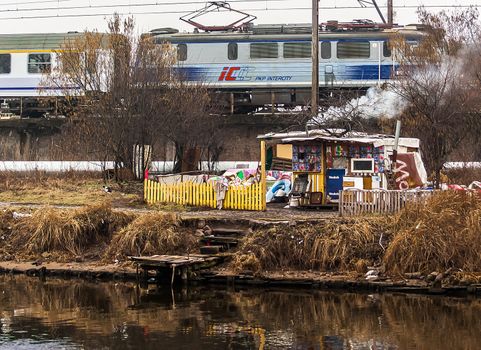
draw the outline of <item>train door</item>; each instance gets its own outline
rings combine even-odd
[[[378,41],[372,43],[373,50],[372,51],[372,55],[377,58],[377,75],[378,85],[381,85],[383,80],[390,79],[392,71],[391,56],[391,50],[388,41]]]
[[[320,45],[320,58],[324,65],[324,81],[326,87],[333,87],[335,79],[334,68],[332,62],[332,46],[331,41],[322,41]]]

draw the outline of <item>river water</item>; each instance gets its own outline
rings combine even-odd
[[[239,289],[218,286],[175,289],[153,287],[144,290],[132,283],[96,283],[79,280],[65,280],[49,279],[45,281],[24,276],[0,276],[0,349],[100,349],[104,348],[125,349],[336,349],[481,349],[481,299],[476,299],[384,294],[362,294],[300,290],[262,289]]]

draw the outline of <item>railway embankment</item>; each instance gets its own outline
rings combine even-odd
[[[37,276],[58,276],[109,279],[124,279],[137,278],[137,272],[128,257],[157,255],[221,254],[225,257],[222,264],[188,275],[192,281],[214,283],[232,283],[269,286],[285,285],[310,287],[440,293],[480,293],[481,263],[478,256],[481,245],[481,197],[467,193],[445,192],[434,196],[424,205],[409,206],[397,215],[342,218],[311,213],[307,215],[282,215],[282,210],[260,214],[223,212],[182,212],[175,209],[113,209],[110,204],[101,203],[89,206],[67,208],[45,207],[28,207],[4,208],[1,213],[0,238],[0,271],[6,273],[24,273]]]

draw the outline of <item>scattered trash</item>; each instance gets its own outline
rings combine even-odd
[[[18,219],[27,217],[31,217],[33,215],[29,213],[19,213],[14,211],[12,215],[14,219]]]
[[[438,272],[432,272],[426,277],[426,281],[429,282],[433,282],[439,274]]]
[[[205,225],[203,229],[203,232],[205,236],[209,236],[212,235],[213,231],[212,228],[209,227],[211,226]]]
[[[266,196],[266,202],[268,203],[276,201],[282,201],[287,198],[291,190],[291,183],[290,178],[282,178],[274,183],[271,188],[267,191]]]
[[[365,274],[366,278],[366,280],[376,280],[378,279],[379,271],[374,269],[373,269],[371,270],[370,270]]]

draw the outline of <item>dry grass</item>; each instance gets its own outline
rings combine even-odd
[[[24,254],[36,254],[46,252],[62,252],[76,256],[83,253],[90,245],[109,240],[115,230],[126,225],[133,220],[134,215],[121,212],[114,212],[108,204],[100,204],[77,209],[58,209],[47,207],[35,211],[32,216],[20,219],[13,225],[11,244]]]
[[[240,272],[249,271],[255,274],[259,273],[261,269],[261,264],[259,260],[254,253],[245,253],[247,254],[241,253],[243,254],[236,254],[233,259],[232,266],[236,272]]]
[[[240,248],[238,257],[234,259],[233,268],[237,270],[250,270],[259,268],[265,270],[285,269],[300,270],[314,269],[319,270],[355,269],[360,259],[366,264],[373,264],[381,259],[383,249],[378,243],[382,233],[384,239],[389,238],[392,234],[389,230],[388,219],[381,217],[373,217],[371,218],[359,218],[339,220],[327,220],[316,225],[304,224],[295,227],[281,226],[276,226],[267,230],[260,230],[253,233],[243,244]],[[254,257],[258,260],[258,264],[253,261]]]
[[[406,272],[421,272],[425,274],[435,271],[442,272],[452,267],[470,273],[481,272],[481,261],[479,253],[481,245],[481,196],[462,192],[447,191],[436,194],[428,199],[426,203],[410,205],[395,217],[370,217],[346,219],[333,219],[315,226],[306,224],[293,227],[279,226],[266,230],[256,231],[249,236],[241,247],[232,264],[232,268],[237,271],[249,270],[256,273],[262,270],[333,270],[365,272],[368,266],[383,263],[388,274],[398,274]],[[382,233],[383,248],[378,244]]]
[[[184,254],[198,247],[197,239],[192,232],[182,227],[179,217],[173,213],[154,212],[141,215],[127,226],[115,234],[106,255],[107,258],[114,257],[123,258],[127,256],[136,255],[169,254]]]
[[[6,254],[10,247],[9,240],[13,223],[13,211],[9,209],[0,210],[0,255]]]
[[[48,173],[37,171],[32,172],[0,172],[0,202],[41,204],[50,205],[89,205],[95,203],[101,203],[107,200],[111,201],[118,205],[137,205],[142,202],[142,191],[138,184],[134,183],[124,186],[113,183],[106,184],[113,189],[112,193],[107,193],[103,191],[104,182],[98,173],[82,172]]]
[[[481,271],[481,261],[479,253],[481,245],[481,197],[463,192],[446,191],[437,194],[430,198],[425,204],[411,205],[398,215],[397,222],[397,233],[386,252],[384,259],[388,271],[395,273],[406,272],[418,272],[429,273],[433,271],[441,272],[451,267],[461,269],[465,271]]]
[[[167,212],[184,212],[192,209],[188,207],[180,204],[172,203],[164,203],[158,202],[148,206],[150,207],[148,208],[153,209],[158,211]]]
[[[7,208],[8,209],[0,209],[0,237],[7,235],[8,235],[11,230],[11,226],[13,221],[13,212],[11,209]]]

